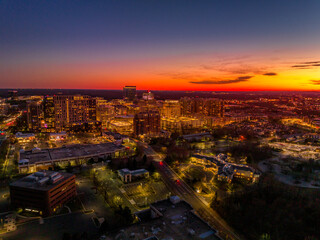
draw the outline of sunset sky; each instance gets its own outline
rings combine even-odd
[[[0,0],[0,88],[45,88],[90,89],[121,89],[125,85],[136,85],[138,89],[167,90],[320,90],[320,0],[199,0],[104,0],[71,1],[39,0]]]

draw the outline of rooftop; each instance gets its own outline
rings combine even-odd
[[[34,173],[20,179],[16,181],[11,183],[10,186],[17,187],[32,189],[44,191],[47,191],[56,186],[67,179],[68,179],[74,176],[74,174],[62,172],[46,171],[40,171],[35,173]]]
[[[24,138],[35,137],[35,134],[33,133],[25,133],[17,132],[15,136],[18,138]]]
[[[59,148],[45,149],[40,150],[36,151],[26,151],[20,153],[20,160],[24,159],[28,159],[30,164],[42,161],[51,161],[63,159],[82,157],[111,153],[125,148],[121,145],[117,145],[113,143],[109,142],[109,143],[94,144],[90,144],[80,145],[82,144],[71,145]]]
[[[123,176],[128,174],[133,175],[139,175],[143,174],[148,173],[148,171],[144,169],[130,170],[126,168],[118,170],[118,173]]]
[[[212,229],[209,225],[196,215],[193,213],[193,209],[188,203],[181,201],[174,204],[168,199],[159,201],[150,205],[150,209],[137,213],[137,215],[141,220],[141,222],[132,225],[119,232],[115,232],[108,235],[109,239],[127,239],[128,236],[135,236],[135,239],[194,239],[216,240],[220,239],[216,234],[216,230]],[[151,216],[151,211],[156,211],[162,215],[153,219]]]

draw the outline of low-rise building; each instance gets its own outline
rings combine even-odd
[[[52,214],[60,208],[67,202],[73,198],[76,194],[75,175],[68,173],[62,173],[50,171],[41,171],[27,176],[20,179],[10,184],[10,193],[11,203],[14,208],[21,208],[27,211],[37,212],[41,215],[48,216]]]
[[[33,133],[25,133],[17,132],[15,136],[19,143],[25,143],[30,142],[34,140],[35,140],[35,134]]]
[[[51,133],[49,134],[49,138],[51,141],[55,141],[64,140],[67,138],[67,133],[64,131],[57,133]]]
[[[212,170],[217,176],[218,180],[231,182],[234,178],[242,179],[250,181],[255,182],[259,179],[260,175],[258,171],[255,169],[247,165],[243,164],[239,164],[231,163],[227,162],[227,158],[222,157],[228,155],[220,154],[217,157],[200,155],[193,155],[191,159],[191,161],[196,163],[203,164],[204,164],[212,169]]]
[[[149,173],[148,171],[144,169],[130,170],[126,168],[125,168],[117,171],[119,176],[124,183],[132,182],[132,181],[143,178],[147,178],[149,177]]]
[[[194,134],[182,135],[182,137],[185,141],[189,142],[198,141],[208,141],[213,140],[213,136],[208,132],[203,132],[205,133],[198,133]]]
[[[41,149],[37,148],[30,151],[20,151],[20,156],[18,164],[19,172],[24,173],[35,172],[41,170],[48,170],[56,165],[61,165],[74,164],[79,165],[85,163],[92,158],[94,159],[112,157],[118,158],[119,157],[125,156],[127,152],[125,147],[122,145],[109,142],[109,143],[94,144],[90,144],[82,145],[81,144],[66,146],[59,148],[45,149]]]
[[[217,240],[221,240],[216,230],[194,213],[193,209],[187,202],[179,200],[179,197],[172,196],[168,199],[162,200],[151,204],[149,209],[139,212],[135,214],[139,220],[139,222],[122,229],[121,231],[117,230],[109,232],[106,238],[107,240],[116,239],[142,239],[146,240],[167,239],[196,239]]]

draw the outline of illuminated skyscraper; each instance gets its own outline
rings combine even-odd
[[[178,100],[165,100],[162,106],[161,111],[161,116],[164,117],[172,118],[173,117],[179,117],[181,114],[181,109],[180,104]]]
[[[135,100],[136,96],[136,86],[125,86],[123,89],[124,98],[130,101],[131,101]]]
[[[154,94],[150,91],[146,92],[148,93],[143,93],[142,98],[144,100],[151,101],[149,100],[154,100]]]
[[[43,108],[42,101],[40,100],[38,101],[31,101],[27,103],[27,117],[28,127],[29,131],[36,132],[40,132],[41,130],[41,122],[43,119]]]
[[[9,98],[12,100],[17,100],[18,96],[18,91],[14,90],[9,90],[11,91],[8,91]]]
[[[141,112],[137,114],[135,114],[133,123],[134,125],[134,132],[135,136],[143,135],[147,135],[152,136],[157,135],[160,131],[160,115],[158,111],[144,111],[146,112]]]
[[[224,104],[222,100],[213,98],[193,98],[185,97],[180,99],[181,109],[181,113],[183,116],[200,115],[218,117],[223,117],[224,115]]]
[[[54,101],[54,97],[52,96],[45,96],[43,102],[44,122],[42,125],[42,131],[45,132],[54,132],[55,130],[55,112]]]
[[[75,128],[80,128],[81,125],[90,124],[90,125],[95,124],[96,120],[96,99],[89,96],[74,95],[74,96],[63,95],[59,95],[54,97],[55,116],[55,122],[57,131],[67,130],[71,130]]]

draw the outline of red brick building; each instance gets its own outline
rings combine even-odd
[[[39,214],[44,216],[48,216],[54,213],[57,209],[61,208],[64,204],[73,198],[76,194],[75,175],[68,173],[61,173],[50,171],[40,171],[25,177],[10,184],[10,191],[11,203],[13,207],[17,208],[21,208],[28,211],[39,212]]]

